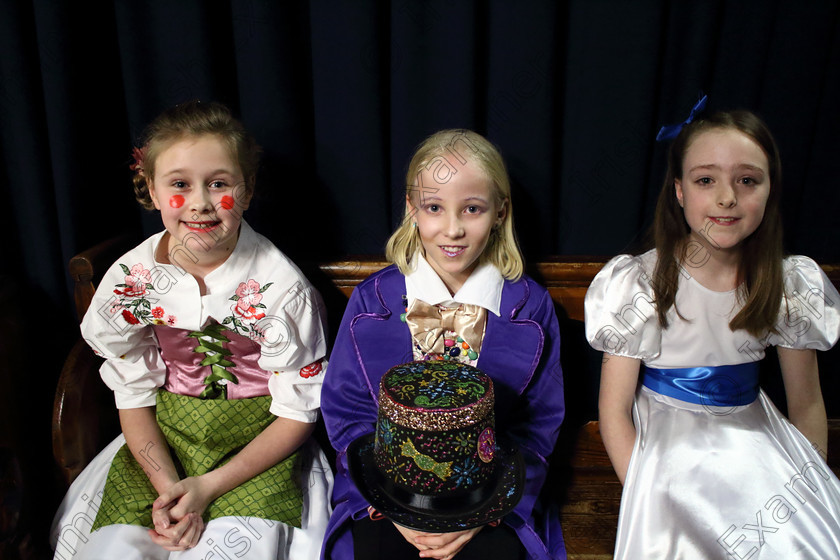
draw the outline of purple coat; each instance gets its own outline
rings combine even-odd
[[[557,507],[546,509],[537,500],[547,473],[546,457],[552,452],[564,413],[563,383],[560,362],[559,329],[552,300],[546,290],[526,276],[516,282],[505,281],[500,308],[501,317],[488,313],[487,325],[477,366],[494,380],[496,395],[496,428],[518,442],[526,464],[526,483],[521,501],[503,521],[515,530],[532,559],[558,560],[566,557]],[[333,496],[334,511],[329,523],[321,558],[337,560],[353,560],[353,547],[349,519],[360,519],[367,515],[368,504],[354,486],[347,470],[346,449],[354,439],[374,431],[378,408],[377,402],[379,379],[390,367],[413,360],[411,334],[399,316],[405,310],[401,299],[406,293],[405,278],[394,265],[372,275],[356,287],[348,303],[329,362],[322,391],[321,407],[330,440],[337,453],[337,472]]]

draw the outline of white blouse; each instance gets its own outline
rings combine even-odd
[[[271,410],[273,414],[305,422],[317,421],[321,386],[326,365],[325,309],[320,296],[296,266],[268,240],[243,221],[237,245],[228,259],[204,278],[207,293],[202,296],[197,281],[177,265],[156,263],[155,252],[165,232],[155,234],[120,258],[106,273],[82,322],[82,335],[95,352],[106,359],[100,371],[104,382],[113,390],[118,408],[137,408],[155,405],[157,389],[167,383],[168,368],[161,354],[155,329],[168,328],[202,331],[215,322],[259,345],[258,367],[265,371],[266,388],[256,392],[272,396]],[[174,261],[190,257],[186,248],[183,255],[172,255]]]

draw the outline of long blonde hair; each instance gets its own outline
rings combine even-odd
[[[429,170],[434,162],[440,158],[452,158],[463,164],[469,161],[477,163],[493,185],[493,195],[498,208],[506,202],[507,208],[504,221],[492,230],[488,243],[480,258],[480,262],[490,262],[498,268],[503,277],[512,281],[518,280],[524,272],[524,261],[519,248],[514,229],[510,182],[504,162],[497,148],[480,134],[464,129],[447,129],[432,134],[419,145],[409,163],[406,178],[406,194],[411,197],[417,195],[420,189],[419,178],[422,170]],[[397,266],[404,275],[410,272],[410,264],[415,255],[424,251],[418,231],[413,224],[411,211],[407,204],[403,219],[388,241],[386,247],[386,258]]]

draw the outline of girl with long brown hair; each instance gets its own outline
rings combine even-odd
[[[599,405],[601,434],[613,465],[624,486],[615,553],[616,559],[840,558],[840,482],[826,464],[827,426],[815,351],[828,349],[840,338],[840,295],[817,264],[803,255],[783,257],[780,218],[781,165],[777,146],[765,123],[748,111],[715,113],[682,126],[669,150],[668,169],[655,214],[655,249],[638,256],[621,255],[611,260],[595,278],[586,296],[586,334],[591,346],[604,352]],[[758,363],[769,345],[776,346],[785,386],[789,421],[783,416],[758,385]]]

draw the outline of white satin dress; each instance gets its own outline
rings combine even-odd
[[[840,482],[806,438],[776,408],[758,385],[757,364],[769,344],[790,348],[827,350],[840,338],[840,295],[815,262],[806,257],[794,256],[784,259],[785,298],[777,327],[780,333],[759,339],[742,330],[732,332],[727,325],[737,310],[736,292],[714,292],[697,283],[686,268],[680,278],[676,304],[685,321],[669,310],[669,328],[662,330],[657,321],[650,282],[656,259],[655,250],[637,257],[622,255],[611,260],[595,278],[586,295],[586,336],[593,348],[610,354],[639,358],[643,364],[632,413],[637,435],[623,491],[614,558],[625,560],[840,559]]]

